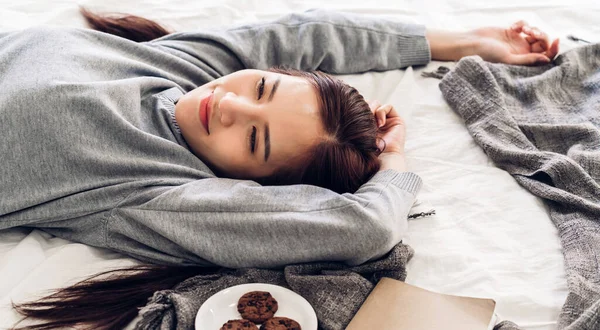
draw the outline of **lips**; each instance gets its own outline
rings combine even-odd
[[[210,133],[208,127],[211,109],[213,95],[212,91],[211,94],[201,100],[199,108],[199,117],[200,121],[207,132],[208,133]]]

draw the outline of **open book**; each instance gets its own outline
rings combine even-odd
[[[430,330],[434,329],[455,330],[491,330],[495,323],[494,311],[496,304],[494,300],[450,295],[437,293],[413,286],[400,281],[388,278],[383,278],[378,283],[345,330],[362,330],[366,329],[389,330]]]

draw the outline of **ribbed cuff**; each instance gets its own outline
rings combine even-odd
[[[427,65],[431,60],[431,52],[429,43],[425,36],[425,25],[414,25],[414,35],[398,35],[398,44],[399,54],[401,61],[401,66],[405,67],[417,65]]]
[[[422,186],[422,180],[417,174],[410,172],[399,172],[395,170],[391,169],[386,169],[388,170],[381,171],[377,173],[371,178],[370,182],[374,182],[391,183],[395,185],[401,189],[415,195],[419,192]]]

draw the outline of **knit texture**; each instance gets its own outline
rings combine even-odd
[[[558,320],[558,329],[600,329],[600,92],[600,45],[590,45],[570,51],[558,57],[552,64],[541,67],[526,67],[487,63],[478,57],[469,57],[460,61],[454,71],[446,75],[440,85],[443,95],[451,107],[461,116],[474,139],[497,165],[508,172],[525,188],[546,202],[550,210],[550,216],[557,228],[563,248],[569,293]]]
[[[294,13],[269,22],[257,22],[243,26],[174,33],[149,42],[138,43],[98,31],[44,26],[0,35],[0,206],[0,229],[22,226],[40,229],[61,238],[115,251],[146,262],[179,265],[216,265],[235,269],[250,267],[270,268],[284,265],[329,260],[342,261],[355,265],[382,256],[401,240],[407,229],[407,216],[422,182],[416,174],[391,170],[379,171],[352,194],[341,194],[311,185],[263,186],[253,181],[218,178],[208,165],[190,150],[175,119],[176,104],[183,95],[224,75],[248,68],[261,69],[280,66],[300,70],[316,69],[342,74],[392,70],[428,62],[430,54],[424,27],[362,15],[315,10],[304,13]],[[220,144],[243,143],[244,136],[237,136]],[[253,89],[258,81],[249,81],[244,88]],[[205,130],[197,121],[197,134],[202,135]],[[204,86],[206,97],[211,88]]]
[[[174,329],[178,330],[193,329],[196,314],[203,302],[216,293],[231,286],[248,283],[269,283],[289,288],[305,298],[313,306],[319,321],[319,330],[336,330],[345,328],[375,285],[384,276],[404,281],[406,277],[406,265],[413,255],[413,249],[401,243],[393,248],[391,252],[379,260],[368,262],[362,265],[351,267],[342,263],[330,262],[289,265],[280,270],[250,268],[234,270],[228,269],[213,274],[195,276],[179,284],[171,290],[157,291],[140,312],[141,318],[134,329]]]

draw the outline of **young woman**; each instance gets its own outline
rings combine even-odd
[[[290,15],[276,21],[228,29],[169,34],[157,25],[139,18],[110,19],[83,12],[92,26],[108,34],[89,30],[37,28],[0,35],[0,127],[3,132],[1,179],[0,229],[18,226],[35,227],[64,238],[117,251],[150,263],[178,266],[270,267],[328,259],[356,265],[384,254],[400,241],[406,227],[406,217],[420,186],[420,178],[406,170],[404,162],[404,125],[397,111],[389,105],[367,104],[357,90],[330,76],[314,70],[340,74],[399,69],[411,65],[425,65],[430,59],[455,60],[467,55],[479,55],[490,61],[518,64],[547,63],[556,55],[559,43],[521,21],[508,29],[485,28],[465,33],[427,31],[421,26],[340,13],[317,11]],[[72,306],[96,287],[85,284],[35,305],[22,305],[24,315],[59,321],[47,327],[70,325],[86,321],[95,328],[125,325],[153,291],[165,288],[203,270],[195,267],[140,267],[122,277],[135,280],[146,289],[131,287],[114,301],[127,300],[130,311],[115,315],[86,315]],[[37,312],[36,307],[51,307],[52,313]],[[114,288],[125,282],[113,281]]]

